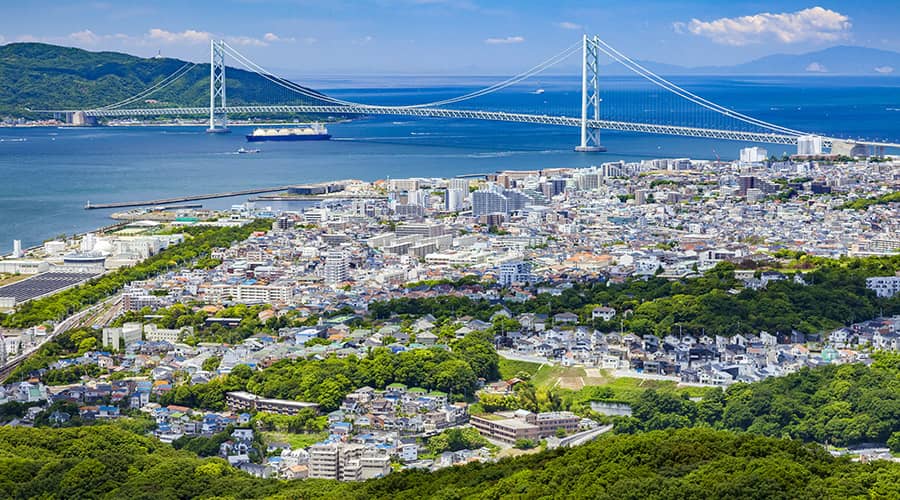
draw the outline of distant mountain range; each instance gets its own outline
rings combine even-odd
[[[686,67],[649,61],[639,63],[650,70],[661,75],[684,74],[697,75],[850,75],[856,76],[873,75],[893,75],[900,76],[900,53],[863,47],[845,46],[836,46],[821,50],[798,55],[782,54],[768,56],[732,66],[718,66]],[[614,74],[628,74],[629,70],[617,64],[610,64],[605,66]]]
[[[168,58],[142,58],[117,52],[92,52],[80,49],[39,43],[15,43],[0,46],[0,116],[40,116],[28,110],[41,109],[82,109],[110,104],[134,96],[185,65],[185,61]],[[714,66],[689,68],[652,62],[640,63],[650,70],[663,75],[900,75],[900,53],[861,47],[839,46],[800,55],[774,55],[732,66]],[[198,64],[182,78],[163,90],[147,97],[153,100],[149,105],[166,106],[173,104],[199,106],[208,103],[208,64]],[[273,85],[264,83],[258,74],[229,68],[228,98],[230,103],[268,102],[273,100]],[[631,74],[623,66],[616,64],[604,66],[603,73],[619,75]],[[279,94],[281,103],[285,94]]]

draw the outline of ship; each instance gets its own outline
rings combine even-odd
[[[242,147],[236,151],[236,154],[249,154],[258,153],[261,151],[258,149],[246,149]]]
[[[319,140],[329,140],[331,136],[325,126],[316,123],[306,127],[282,128],[257,128],[251,134],[245,135],[248,142],[270,141],[296,141]]]

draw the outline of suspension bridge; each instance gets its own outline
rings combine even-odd
[[[80,110],[45,110],[57,113],[81,113],[89,117],[209,116],[208,131],[212,133],[228,132],[228,115],[292,114],[342,116],[379,115],[497,121],[573,127],[580,129],[580,141],[575,150],[583,152],[606,151],[600,140],[600,130],[606,130],[786,145],[796,145],[807,136],[829,149],[839,143],[860,144],[878,149],[900,147],[899,143],[834,138],[777,125],[710,101],[658,75],[597,37],[585,36],[580,41],[522,73],[489,86],[453,97],[412,104],[378,104],[354,102],[325,94],[276,75],[255,63],[223,40],[212,40],[210,46],[209,83],[209,106],[147,106],[153,96],[161,93],[200,66],[194,63],[186,63],[173,73],[131,97],[108,105]],[[532,79],[580,52],[581,58],[581,88],[570,93],[567,109],[542,110],[537,107],[522,111],[510,110],[489,98],[521,87],[526,80]],[[260,81],[280,91],[282,103],[229,102],[226,73],[228,57],[241,69],[259,76]],[[612,79],[602,85],[604,70],[614,64],[621,66],[646,87],[643,91],[615,89]],[[542,88],[532,94],[544,94]]]

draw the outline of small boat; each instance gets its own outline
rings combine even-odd
[[[532,92],[532,93],[536,95],[540,95],[545,93],[545,91],[543,88],[539,88]]]
[[[241,147],[235,152],[238,154],[247,154],[260,153],[260,149],[249,149]]]

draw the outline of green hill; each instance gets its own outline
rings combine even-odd
[[[185,65],[185,61],[168,58],[141,58],[116,52],[95,52],[40,43],[15,43],[0,46],[0,116],[16,116],[37,117],[42,116],[28,111],[36,109],[87,109],[111,104],[135,95],[167,77]],[[277,102],[281,103],[298,102],[298,96],[276,86],[255,73],[232,68],[227,68],[228,104]],[[198,64],[181,78],[168,87],[146,97],[160,101],[153,106],[203,106],[209,103],[209,64]]]
[[[823,448],[794,441],[701,429],[607,437],[574,449],[555,450],[485,465],[473,464],[434,472],[408,471],[361,483],[340,483],[322,480],[286,481],[257,479],[231,468],[221,459],[206,459],[115,427],[95,426],[63,429],[0,428],[0,490],[4,498],[335,498],[347,499],[492,498],[699,499],[896,498],[900,495],[900,464],[885,462],[863,464],[830,456]]]

